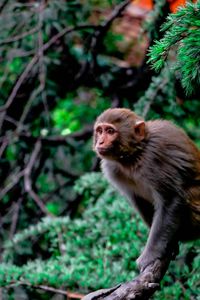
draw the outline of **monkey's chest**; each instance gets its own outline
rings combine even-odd
[[[102,169],[104,174],[114,187],[121,193],[131,200],[135,198],[133,197],[136,195],[140,197],[149,202],[153,203],[153,192],[150,184],[148,183],[147,176],[141,172],[135,172],[133,168],[125,168],[121,166],[116,164],[115,162],[103,160],[102,163]]]
[[[152,203],[153,203],[153,199],[151,187],[149,187],[149,186],[145,181],[143,182],[133,182],[132,186],[132,190],[134,194]]]
[[[108,179],[110,179],[112,184],[123,194],[129,199],[132,200],[136,194],[137,197],[138,196],[151,203],[153,203],[153,192],[151,187],[145,177],[141,176],[137,176],[137,177],[132,175],[131,177],[124,173],[125,174],[121,174],[121,176],[112,176]]]
[[[134,198],[135,195],[138,196],[151,203],[153,203],[153,199],[152,192],[151,188],[146,181],[141,179],[139,182],[136,180],[132,180],[127,182],[125,179],[126,184],[125,182],[126,189],[125,193],[127,197],[131,199]]]

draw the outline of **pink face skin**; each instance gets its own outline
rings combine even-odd
[[[117,136],[118,136],[118,132],[114,125],[109,124],[105,123],[100,123],[96,126],[95,131],[95,144],[94,146],[95,150],[99,156],[105,156],[109,149],[112,145],[113,141],[116,140]]]

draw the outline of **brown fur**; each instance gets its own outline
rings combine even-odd
[[[107,110],[98,117],[95,124],[95,128],[100,124],[110,124],[116,129],[117,133],[116,137],[109,143],[110,137],[104,132],[100,147],[108,148],[108,153],[104,155],[100,155],[96,146],[98,143],[98,136],[94,130],[94,149],[102,160],[102,168],[103,172],[110,182],[134,204],[146,222],[151,228],[147,244],[144,251],[138,260],[140,267],[144,268],[151,262],[157,258],[165,256],[168,251],[172,251],[175,244],[180,240],[188,240],[200,237],[200,152],[184,131],[168,121],[160,120],[144,122],[132,110],[116,108]],[[107,146],[103,144],[105,138],[107,142]],[[140,131],[140,126],[145,128]]]

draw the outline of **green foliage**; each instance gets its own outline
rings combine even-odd
[[[145,92],[143,96],[141,97],[140,98],[134,106],[134,110],[137,114],[141,115],[145,118],[155,118],[160,116],[158,115],[157,117],[155,109],[150,109],[155,106],[155,104],[159,106],[160,107],[163,105],[164,110],[166,107],[170,112],[174,112],[175,103],[174,78],[174,77],[171,71],[166,67],[167,68],[163,68],[159,75],[155,76],[152,77],[152,80],[148,88]]]
[[[73,93],[69,93],[65,99],[60,99],[57,106],[52,112],[52,118],[55,129],[58,129],[58,133],[61,133],[61,135],[66,135],[81,129],[83,126],[83,124],[91,123],[97,116],[99,111],[102,111],[108,108],[109,102],[107,102],[101,91],[97,89],[84,89],[82,88]]]
[[[200,121],[200,117],[199,113],[200,109],[200,103],[199,99],[195,99],[182,101],[182,100],[177,98],[174,87],[175,83],[174,79],[174,75],[167,65],[161,70],[161,73],[157,75],[152,77],[152,81],[148,88],[144,93],[139,99],[133,107],[134,111],[138,114],[142,116],[147,119],[159,119],[162,115],[166,119],[170,120],[185,129],[185,130],[194,141],[200,146],[199,137],[200,131],[198,126]]]
[[[158,38],[159,30],[159,26],[156,25],[162,18],[166,10],[166,1],[164,0],[155,0],[154,3],[154,9],[149,12],[148,17],[145,21],[144,23],[144,27],[146,30],[149,36],[149,37],[153,39]]]
[[[170,14],[167,19],[167,22],[163,25],[161,30],[165,33],[163,38],[155,43],[150,49],[150,57],[149,61],[152,65],[154,69],[158,71],[163,68],[167,59],[172,62],[171,66],[174,72],[176,72],[177,76],[181,81],[183,86],[188,94],[197,91],[200,83],[200,14],[200,0],[195,3],[188,2],[186,7],[182,7],[174,14]]]
[[[175,262],[171,263],[168,271],[162,282],[161,290],[157,294],[157,299],[185,299],[183,300],[198,299],[200,292],[200,278],[199,274],[200,260],[200,250],[199,252],[200,242],[198,241],[189,243],[186,244],[182,244],[180,248],[180,253]],[[186,263],[188,259],[193,252],[194,258],[188,264]]]
[[[133,212],[128,203],[115,193],[113,189],[107,187],[107,184],[100,173],[91,173],[83,176],[77,183],[75,189],[80,193],[89,198],[81,217],[71,220],[67,217],[44,218],[40,223],[31,226],[20,233],[16,234],[11,242],[7,242],[5,246],[4,259],[5,263],[0,266],[0,284],[5,287],[12,282],[27,282],[33,285],[44,284],[59,287],[62,285],[72,289],[77,289],[85,292],[92,289],[111,286],[113,284],[133,278],[136,274],[136,268],[135,261],[146,239],[146,229],[144,225]],[[35,259],[21,266],[13,265],[12,260],[17,254],[18,260],[23,253],[23,245],[28,240],[39,239],[44,244],[44,238],[48,246],[45,251],[49,252],[50,258],[47,260],[40,260],[35,253]],[[98,201],[94,204],[94,196]]]
[[[108,55],[112,55],[120,58],[120,54],[117,45],[118,42],[122,42],[124,38],[124,36],[123,35],[118,33],[114,33],[111,31],[112,32],[108,32],[104,40],[104,46],[106,50],[106,54]]]

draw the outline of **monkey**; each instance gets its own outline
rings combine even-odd
[[[146,244],[143,251],[136,262],[141,272],[145,270],[147,266],[159,259],[161,260],[167,256],[176,253],[179,242],[193,240],[200,237],[200,151],[184,131],[169,121],[165,120],[154,120],[146,121],[127,108],[110,108],[103,112],[97,119],[94,126],[93,143],[93,148],[100,160],[103,173],[110,183],[122,194],[128,198],[134,206],[150,229]]]

